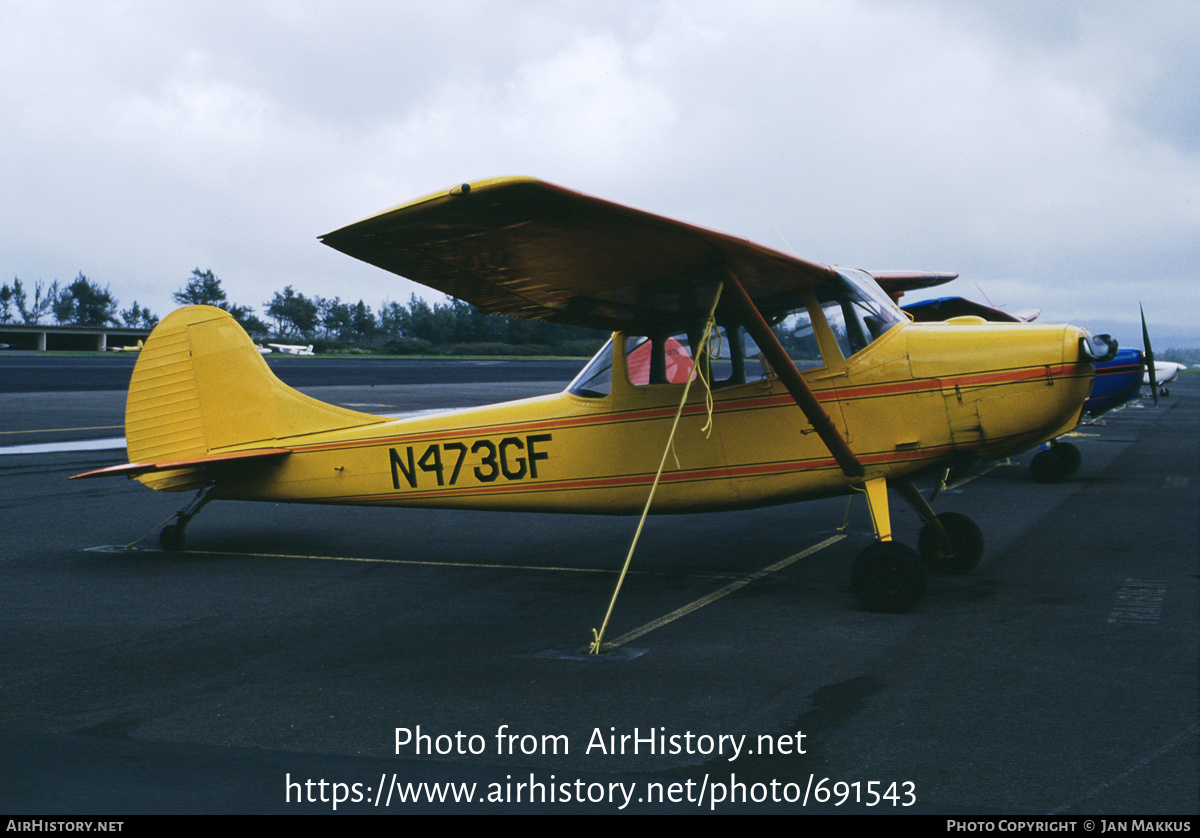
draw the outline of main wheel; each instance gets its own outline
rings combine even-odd
[[[1066,470],[1064,476],[1068,476],[1075,473],[1082,464],[1082,455],[1078,447],[1071,443],[1067,442],[1059,442],[1054,444],[1049,448],[1049,452],[1057,456],[1061,459]]]
[[[982,532],[972,519],[959,513],[946,512],[936,516],[936,521],[928,522],[921,530],[918,541],[920,556],[931,571],[937,574],[965,574],[978,565],[984,553],[984,540]]]
[[[864,609],[877,612],[900,613],[910,611],[923,595],[925,587],[925,570],[916,551],[905,545],[890,541],[874,543],[859,554],[853,566],[851,584],[854,593]]]
[[[1041,483],[1059,483],[1067,476],[1067,464],[1062,457],[1055,454],[1049,449],[1036,454],[1031,463],[1031,473],[1035,481]]]
[[[160,534],[160,544],[164,550],[171,552],[182,550],[185,543],[185,532],[184,527],[178,524],[171,524],[163,528]]]

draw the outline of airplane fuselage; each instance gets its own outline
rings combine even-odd
[[[612,393],[597,398],[565,393],[408,419],[384,420],[345,430],[277,439],[271,444],[291,450],[288,456],[218,490],[218,496],[236,499],[453,508],[623,514],[640,511],[663,454],[685,385],[677,384],[633,385],[625,375],[623,352],[615,351]],[[1079,357],[1080,330],[1068,326],[901,324],[849,360],[804,372],[805,379],[871,477],[899,478],[973,454],[990,459],[1021,451],[1074,427],[1091,385],[1095,366]],[[710,419],[702,383],[693,383],[652,510],[661,513],[752,507],[846,493],[852,485],[777,378],[770,376],[713,390],[711,434],[701,432]],[[605,350],[624,345],[620,334]]]

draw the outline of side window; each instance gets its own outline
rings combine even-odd
[[[604,398],[612,393],[612,376],[613,342],[611,338],[567,387],[567,391],[574,395],[586,398]]]
[[[710,354],[709,358],[712,384],[719,386],[726,384],[743,383],[745,379],[742,373],[742,355],[740,346],[733,346],[725,327],[718,326],[710,341]],[[736,329],[734,335],[739,334]]]
[[[866,272],[839,270],[837,276],[792,298],[786,305],[796,307],[786,310],[775,309],[769,325],[799,370],[816,369],[827,366],[821,350],[822,342],[830,355],[829,364],[839,364],[838,353],[848,360],[905,319],[903,315]],[[755,342],[742,325],[730,319],[714,335],[707,353],[700,355],[696,348],[701,332],[646,336],[620,336],[624,343],[615,347],[612,340],[599,352],[569,386],[567,391],[586,398],[602,398],[612,393],[614,352],[624,351],[629,383],[636,387],[685,383],[692,374],[698,354],[709,381],[716,387],[745,383],[773,373]],[[809,313],[819,308],[820,341]]]
[[[822,309],[823,313],[843,358],[848,358],[853,354],[866,346],[868,341],[864,340],[860,332],[860,323],[856,320],[847,321],[842,304],[836,300],[822,303]]]
[[[772,330],[791,359],[799,370],[819,368],[825,365],[808,310],[802,307],[789,312],[774,319],[771,324]],[[762,358],[761,351],[751,336],[742,329],[742,338],[747,365],[751,367],[756,360],[765,374],[770,374],[771,370],[768,363]]]
[[[626,338],[626,364],[630,383],[637,387],[658,384],[685,384],[693,373],[698,352],[696,345],[702,340],[702,333],[691,335],[682,332],[661,338],[639,336]],[[711,384],[718,385],[730,382],[734,377],[735,362],[725,329],[718,326],[710,339],[708,353],[701,357],[705,368],[704,372]]]
[[[636,386],[644,386],[652,384],[681,384],[686,382],[693,369],[693,360],[686,342],[686,335],[676,335],[657,340],[643,336],[631,336],[626,339],[626,364],[630,383]]]

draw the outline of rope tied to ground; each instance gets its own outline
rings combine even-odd
[[[600,629],[592,628],[593,638],[588,648],[588,654],[599,654],[607,650],[603,638],[614,610],[616,601],[625,579],[669,455],[674,457],[677,469],[681,467],[674,449],[675,434],[690,392],[691,385],[699,377],[706,389],[707,422],[701,430],[708,439],[712,428],[713,403],[711,386],[702,369],[707,362],[710,341],[716,328],[715,313],[725,283],[720,283],[717,287],[700,342],[693,356],[694,361],[692,370],[687,379],[679,405],[676,411],[667,442],[636,530]]]

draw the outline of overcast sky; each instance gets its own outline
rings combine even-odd
[[[1200,345],[1200,2],[848,0],[554,2],[352,2],[137,2],[0,0],[0,274],[25,282],[69,282],[80,272],[112,291],[124,308],[135,299],[163,317],[195,267],[214,270],[233,301],[258,308],[289,283],[308,296],[405,302],[418,286],[323,247],[316,237],[380,210],[467,180],[510,174],[532,175],[600,197],[739,235],[817,261],[870,269],[909,268],[957,271],[963,278],[930,296],[954,293],[1116,334],[1125,346],[1141,346],[1136,307],[1144,302],[1156,347]]]

